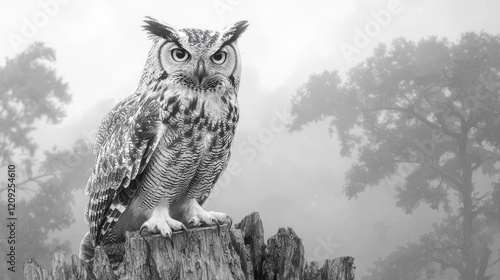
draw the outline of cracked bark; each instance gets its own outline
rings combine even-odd
[[[24,264],[24,278],[28,280],[38,279],[175,279],[313,279],[354,280],[353,257],[343,257],[332,260],[327,260],[321,269],[317,262],[306,264],[302,242],[291,228],[279,228],[281,229],[264,244],[264,230],[258,213],[252,213],[230,229],[222,225],[219,232],[216,227],[209,227],[190,229],[186,232],[173,233],[172,242],[158,235],[142,237],[136,232],[126,234],[124,259],[115,272],[111,268],[107,256],[101,248],[96,249],[95,259],[90,263],[85,263],[74,256],[67,256],[62,253],[53,253],[51,270],[43,269],[33,258]]]

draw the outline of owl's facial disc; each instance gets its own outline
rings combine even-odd
[[[228,77],[230,77],[235,69],[236,59],[235,49],[231,46],[225,46],[217,50],[208,51],[201,53],[195,49],[184,48],[177,43],[173,42],[166,42],[162,47],[160,51],[160,58],[161,66],[166,72],[173,83],[198,91],[212,91],[220,89],[230,84]]]

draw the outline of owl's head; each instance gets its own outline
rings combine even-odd
[[[238,87],[241,70],[241,64],[238,49],[236,43],[238,38],[246,29],[248,25],[247,21],[239,21],[219,31],[196,29],[179,29],[167,24],[148,17],[145,21],[144,28],[155,42],[150,52],[147,68],[154,68],[152,73],[146,74],[148,77],[152,75],[164,80],[167,84],[176,85],[196,91],[212,91],[231,88],[235,89]]]

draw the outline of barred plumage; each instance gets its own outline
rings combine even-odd
[[[230,150],[239,116],[237,98],[241,67],[236,41],[248,25],[245,21],[236,23],[219,32],[195,29],[177,29],[148,17],[144,27],[154,41],[137,92],[122,101],[105,117],[98,131],[94,148],[96,163],[85,189],[90,198],[85,214],[85,219],[90,226],[90,231],[82,241],[80,255],[82,259],[89,260],[93,258],[93,248],[98,245],[111,248],[106,252],[116,255],[115,245],[123,240],[125,231],[144,230],[170,237],[172,231],[180,230],[186,226],[197,226],[205,224],[231,223],[231,218],[227,214],[216,212],[207,212],[201,206],[227,165],[230,155]]]

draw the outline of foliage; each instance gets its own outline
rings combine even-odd
[[[369,269],[369,275],[361,279],[382,280],[445,279],[457,279],[457,272],[465,273],[464,261],[461,252],[461,244],[462,240],[460,232],[463,225],[457,217],[449,216],[439,224],[434,224],[432,231],[421,236],[418,242],[411,242],[403,246],[399,246],[397,251],[384,258],[380,258],[373,267]],[[483,218],[474,220],[474,225],[478,230],[476,241],[483,246],[476,246],[474,254],[481,256],[492,253],[487,244],[493,243],[493,235],[489,232],[490,228],[488,221]],[[482,279],[487,280],[489,276],[485,276],[477,279]],[[494,262],[488,265],[494,265]]]
[[[50,66],[50,62],[55,62],[55,50],[46,47],[41,43],[35,43],[14,58],[8,58],[5,64],[0,70],[0,105],[2,113],[0,115],[0,155],[2,160],[1,165],[3,166],[11,162],[12,156],[17,152],[25,153],[26,158],[33,156],[37,146],[33,139],[29,137],[29,133],[36,129],[36,122],[43,119],[54,124],[60,122],[65,115],[63,106],[71,101],[71,96],[68,90],[68,85],[56,73]]]
[[[292,101],[292,122],[289,126],[290,131],[299,131],[312,122],[330,120],[330,132],[336,134],[341,142],[341,156],[357,156],[357,163],[353,164],[346,174],[344,190],[348,197],[353,198],[370,186],[376,186],[383,180],[398,177],[404,180],[397,187],[397,206],[409,214],[423,203],[436,210],[442,209],[450,216],[456,216],[463,221],[454,231],[457,236],[460,259],[463,269],[453,268],[461,274],[462,279],[474,279],[484,274],[482,254],[484,246],[493,244],[493,238],[481,242],[481,231],[472,225],[485,217],[487,212],[491,219],[500,218],[500,211],[493,200],[499,193],[490,186],[498,184],[499,180],[497,163],[500,159],[500,37],[482,33],[466,33],[455,43],[433,37],[423,39],[417,43],[401,38],[394,40],[390,48],[382,45],[375,49],[373,55],[349,71],[343,80],[336,71],[312,75],[307,83],[299,89]],[[411,267],[398,266],[407,276],[399,279],[417,279],[433,276],[435,265],[445,256],[439,256],[434,259],[413,263]],[[390,258],[398,259],[422,247],[431,249],[432,243],[422,241],[403,247]],[[493,229],[487,232],[498,237],[498,228],[491,223],[484,224]],[[399,263],[386,260],[377,264],[386,267]],[[492,185],[484,184],[483,180],[489,180]],[[428,275],[422,276],[424,270]]]
[[[55,59],[55,52],[41,43],[35,43],[14,58],[6,59],[6,63],[0,70],[0,103],[2,108],[0,116],[0,154],[2,167],[11,164],[16,165],[16,241],[15,245],[16,255],[16,274],[6,271],[6,262],[2,260],[0,278],[5,279],[11,278],[18,279],[22,274],[22,265],[28,257],[47,261],[55,250],[69,251],[69,242],[62,243],[57,240],[50,239],[50,235],[71,225],[75,220],[72,214],[73,191],[79,189],[84,185],[92,157],[91,152],[83,152],[82,147],[89,147],[90,144],[80,140],[70,150],[59,150],[55,147],[50,151],[46,151],[41,158],[37,153],[38,147],[30,133],[35,130],[42,119],[53,124],[59,123],[65,116],[64,105],[70,102],[71,98],[67,85],[51,66]],[[6,222],[7,214],[6,195],[2,195],[0,206],[2,219]],[[8,244],[4,238],[0,243],[3,252],[8,252],[7,248],[14,244]],[[8,236],[7,228],[3,226],[0,231],[3,236]],[[0,193],[6,194],[6,184],[2,182]]]

